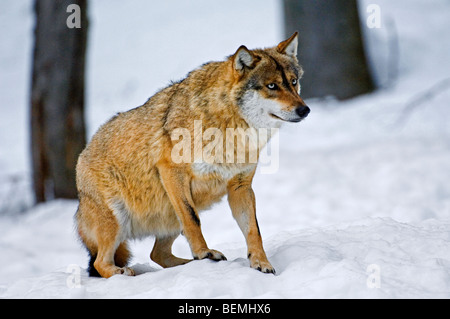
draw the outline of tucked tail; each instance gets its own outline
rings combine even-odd
[[[101,277],[101,276],[96,269],[95,270],[94,263],[95,261],[97,256],[95,255],[90,255],[90,259],[89,261],[88,268],[87,270],[90,277]]]

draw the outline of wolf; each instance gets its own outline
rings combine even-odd
[[[229,158],[218,151],[231,147],[238,148],[248,137],[237,134],[230,139],[217,140],[213,161],[173,161],[173,154],[176,138],[173,133],[181,127],[194,135],[194,122],[201,121],[202,133],[209,127],[226,136],[227,130],[234,129],[241,133],[259,129],[278,128],[285,122],[301,122],[311,111],[300,96],[300,79],[304,73],[297,59],[298,32],[288,39],[271,48],[250,50],[244,44],[223,61],[207,63],[192,71],[182,80],[174,82],[154,95],[142,106],[117,114],[99,128],[79,157],[76,169],[76,178],[79,197],[79,206],[74,218],[78,235],[90,255],[89,275],[107,278],[116,274],[135,275],[134,270],[126,266],[131,256],[127,243],[129,239],[155,236],[155,242],[149,258],[163,267],[173,267],[192,261],[172,255],[172,244],[181,233],[187,239],[194,259],[227,260],[221,252],[209,248],[202,234],[199,213],[219,201],[227,194],[232,213],[246,240],[249,263],[251,267],[265,273],[276,273],[265,253],[255,211],[255,195],[252,189],[252,182],[258,161],[248,161],[249,156],[243,156],[246,160],[237,161],[238,156]],[[247,154],[251,147],[239,147]],[[267,141],[263,141],[258,147],[263,147]],[[200,139],[205,147],[207,141]]]

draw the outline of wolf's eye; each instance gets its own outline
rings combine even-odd
[[[277,89],[277,85],[275,83],[271,83],[267,85],[267,88],[271,90],[276,90]]]
[[[295,85],[293,86],[297,85],[298,82],[297,79],[293,79],[292,81],[292,85]]]

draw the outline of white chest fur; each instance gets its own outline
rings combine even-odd
[[[256,164],[230,164],[210,163],[203,162],[197,163],[190,164],[194,174],[200,176],[209,176],[207,175],[214,176],[220,178],[224,180],[229,180],[235,176],[242,173],[248,173],[256,168]]]

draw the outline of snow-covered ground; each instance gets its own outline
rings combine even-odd
[[[312,110],[308,119],[297,125],[286,125],[280,134],[279,168],[275,174],[257,174],[254,181],[259,223],[268,257],[277,271],[277,276],[263,274],[249,268],[244,239],[227,206],[226,200],[201,215],[203,232],[210,247],[222,251],[229,260],[217,263],[205,260],[170,269],[162,269],[148,259],[154,239],[133,242],[132,266],[139,275],[135,277],[115,276],[107,280],[86,277],[87,256],[74,234],[72,218],[77,206],[77,201],[58,200],[13,214],[30,203],[28,150],[27,107],[32,31],[31,0],[0,3],[0,173],[0,253],[2,264],[0,275],[0,298],[215,298],[450,298],[450,118],[449,109],[450,87],[445,82],[450,76],[450,2],[443,0],[361,1],[362,22],[367,18],[366,4],[377,3],[381,10],[381,29],[365,29],[374,70],[383,89],[345,102],[329,99],[307,101]],[[206,61],[222,59],[242,44],[252,47],[270,46],[282,40],[280,7],[276,0],[211,2],[206,0],[165,2],[134,1],[132,7],[128,2],[95,0],[91,4],[91,22],[88,67],[88,127],[90,135],[113,114],[140,105],[159,88]],[[399,41],[398,76],[395,82],[389,82],[388,61],[393,61],[391,41],[396,32]],[[187,241],[181,236],[174,244],[174,254],[190,258]]]

